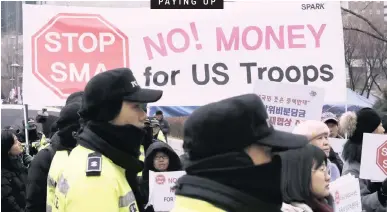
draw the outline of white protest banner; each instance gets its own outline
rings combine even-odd
[[[275,128],[279,130],[291,132],[298,123],[304,120],[320,120],[321,116],[324,98],[324,89],[315,87],[285,83],[269,82],[259,80],[255,82],[254,93],[260,96],[266,106],[267,111],[271,123]]]
[[[387,175],[387,135],[381,134],[374,134],[364,133],[363,137],[362,152],[361,162],[360,169],[360,179],[368,179],[376,182],[380,182],[386,179]]]
[[[347,139],[331,138],[329,138],[328,141],[331,147],[340,157],[342,160],[342,153],[345,142],[346,144]]]
[[[362,210],[361,198],[360,191],[359,180],[351,175],[345,175],[334,181],[330,183],[330,192],[334,199],[334,204],[335,212],[361,212]]]
[[[346,98],[346,80],[344,62],[343,34],[340,2],[326,2],[317,10],[308,10],[305,6],[308,2],[238,2],[226,2],[223,10],[151,10],[147,8],[102,8],[23,5],[23,17],[25,21],[23,25],[24,49],[24,102],[28,104],[35,102],[41,102],[50,105],[63,105],[67,96],[72,92],[83,89],[87,81],[96,74],[109,69],[126,66],[132,68],[140,86],[164,90],[164,95],[156,104],[160,106],[199,106],[222,99],[251,92],[256,80],[283,82],[319,87],[326,90],[325,100],[329,102],[344,102]]]
[[[174,206],[175,196],[175,191],[174,187],[177,179],[184,175],[185,175],[185,171],[161,172],[157,172],[149,171],[149,186],[150,190],[149,195],[149,201],[148,205],[152,205],[155,211],[168,211],[172,210]]]

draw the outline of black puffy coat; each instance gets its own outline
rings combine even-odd
[[[141,193],[142,198],[143,198],[142,202],[144,203],[144,207],[148,202],[149,192],[149,170],[157,172],[157,170],[155,169],[153,164],[154,158],[157,152],[163,152],[168,155],[169,159],[169,165],[167,171],[178,171],[182,170],[182,165],[179,157],[177,154],[167,143],[159,141],[156,141],[150,145],[145,154],[144,167],[141,178],[140,176],[139,179],[139,185]],[[153,212],[154,210],[152,206],[150,206],[144,211],[149,212]]]
[[[14,157],[13,159],[9,158],[8,159],[6,154],[5,156],[2,156],[1,179],[1,210],[8,212],[24,212],[24,210],[26,203],[25,199],[26,195],[26,187],[27,173],[27,169],[22,163],[19,157]]]
[[[45,148],[38,152],[34,159],[30,165],[28,176],[27,188],[26,203],[26,211],[31,212],[37,212],[46,211],[46,206],[47,184],[47,178],[51,163],[55,153],[50,152],[48,148]],[[59,144],[59,138],[56,133],[52,138],[50,146],[56,151],[57,147]]]

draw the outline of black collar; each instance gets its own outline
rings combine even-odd
[[[143,169],[144,163],[139,160],[131,155],[116,148],[112,146],[106,141],[101,138],[92,131],[86,126],[85,126],[81,132],[78,137],[78,143],[82,146],[92,150],[98,152],[112,160],[114,163],[130,172],[130,173],[135,175]]]
[[[264,202],[260,200],[245,194],[235,189],[221,184],[211,180],[195,176],[185,175],[178,180],[176,190],[176,194],[179,195],[189,197],[206,201],[213,204],[217,207],[230,212],[253,212],[257,210],[267,212],[281,212],[281,205],[276,205]]]

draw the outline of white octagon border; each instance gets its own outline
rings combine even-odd
[[[380,166],[382,165],[379,164],[379,157],[380,159],[379,153],[379,149],[385,146],[386,146],[387,142],[387,139],[384,143],[377,148],[377,152],[376,157],[377,155],[376,160],[376,165],[380,168],[382,172],[384,172],[385,175],[387,175],[387,171],[384,171],[384,168]]]
[[[44,81],[50,88],[56,91],[63,97],[67,97],[71,94],[65,94],[63,93],[46,79],[46,78],[42,76],[38,69],[38,57],[37,46],[38,48],[37,41],[39,37],[43,34],[56,23],[59,19],[64,18],[71,18],[75,19],[78,18],[88,19],[92,18],[97,19],[120,37],[123,41],[123,62],[124,66],[122,67],[127,67],[127,58],[126,53],[127,55],[126,42],[127,42],[125,38],[120,35],[111,25],[107,23],[99,17],[97,16],[76,16],[62,15],[64,16],[59,16],[50,24],[45,27],[39,34],[34,37],[35,49],[33,50],[35,54],[34,62],[35,62],[34,72],[38,75],[40,79]]]

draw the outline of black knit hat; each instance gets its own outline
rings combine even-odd
[[[356,113],[356,127],[352,135],[348,137],[350,141],[357,143],[361,143],[363,139],[363,133],[373,133],[381,123],[381,119],[379,115],[373,109],[369,108],[363,108]]]
[[[81,103],[75,102],[74,102],[65,106],[61,111],[58,119],[56,125],[57,123],[57,128],[62,129],[68,126],[75,124],[79,124],[79,119],[80,117],[78,113],[81,107]]]

